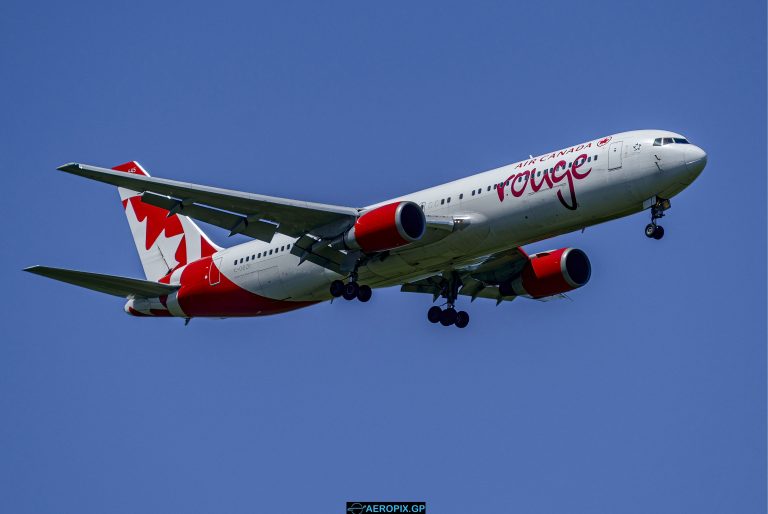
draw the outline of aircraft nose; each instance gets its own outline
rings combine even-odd
[[[707,162],[707,155],[705,151],[696,145],[687,145],[685,152],[685,163],[689,171],[695,173],[697,176],[703,170]]]

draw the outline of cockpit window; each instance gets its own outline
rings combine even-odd
[[[661,146],[669,144],[691,144],[684,138],[656,138],[654,141],[653,146]]]

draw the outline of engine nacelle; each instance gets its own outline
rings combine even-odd
[[[582,250],[571,248],[565,248],[531,255],[519,276],[510,282],[500,285],[500,292],[504,295],[524,295],[536,298],[540,298],[563,293],[583,286],[589,281],[591,274],[591,266],[588,257]]]
[[[373,253],[392,249],[403,246],[418,240],[424,235],[426,228],[426,218],[421,208],[415,203],[408,201],[403,201],[385,205],[367,212],[357,219],[354,226],[336,241],[332,246],[353,250],[360,250],[366,253]]]

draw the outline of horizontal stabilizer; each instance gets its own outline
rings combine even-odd
[[[178,287],[145,280],[57,268],[41,266],[32,266],[23,270],[25,271],[92,290],[124,298],[132,298],[136,297],[153,298],[170,294],[176,291]]]

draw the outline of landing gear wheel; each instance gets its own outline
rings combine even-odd
[[[371,299],[372,295],[372,290],[370,286],[364,285],[360,285],[357,295],[358,300],[362,302],[367,302]]]
[[[441,312],[440,323],[444,326],[449,326],[455,323],[457,318],[457,313],[455,309],[450,307]]]
[[[459,311],[456,316],[455,325],[459,328],[464,328],[468,325],[469,321],[469,314],[465,311]]]
[[[665,211],[671,207],[671,204],[669,200],[658,197],[654,197],[656,202],[651,207],[651,223],[646,226],[645,231],[645,235],[649,238],[660,240],[664,235],[664,228],[657,224],[657,220],[665,216]]]
[[[343,297],[347,300],[352,300],[358,296],[359,290],[359,285],[355,282],[349,282],[344,286]]]
[[[432,306],[428,311],[427,315],[428,319],[431,323],[437,323],[441,320],[442,310],[439,306]]]
[[[344,291],[344,283],[340,280],[334,280],[330,286],[330,294],[335,298],[341,297]]]

